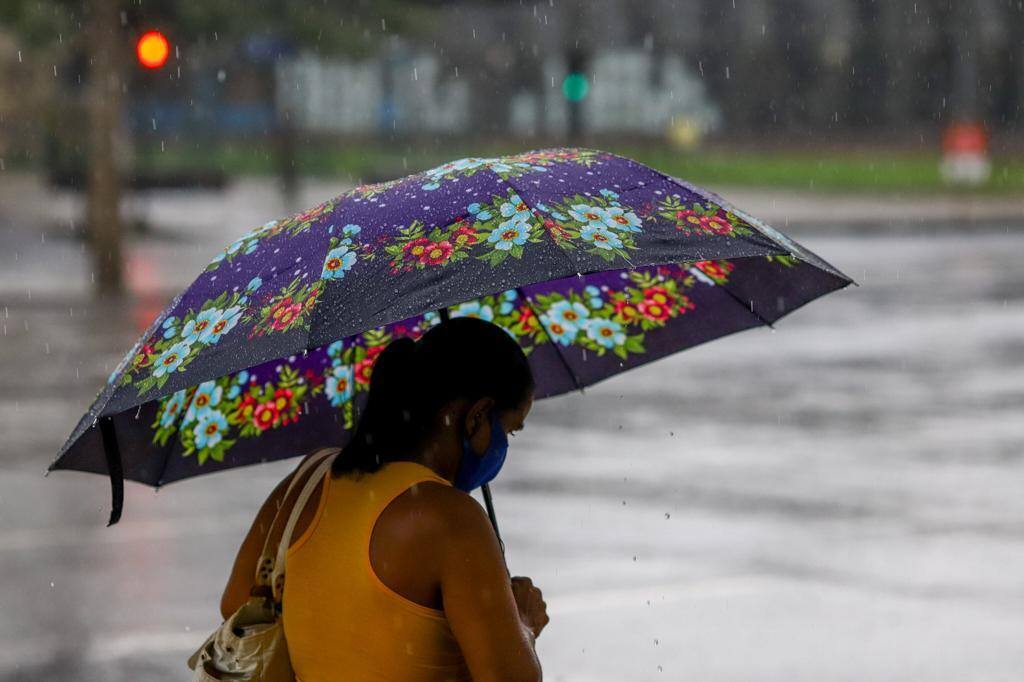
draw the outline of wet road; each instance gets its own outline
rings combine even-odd
[[[537,644],[548,679],[581,682],[612,680],[1019,680],[1024,662],[1024,385],[1024,231],[991,229],[971,236],[947,230],[931,235],[862,236],[841,232],[792,234],[862,283],[801,310],[769,330],[749,331],[650,365],[576,395],[539,403],[493,490],[513,572],[531,576],[545,591],[553,620]],[[183,660],[217,622],[216,604],[237,544],[255,509],[288,465],[267,465],[170,486],[158,493],[130,483],[123,523],[104,529],[109,490],[102,478],[74,473],[40,474],[115,362],[174,287],[194,274],[225,235],[245,228],[205,231],[219,209],[211,207],[207,222],[160,231],[133,250],[132,281],[140,294],[125,304],[95,305],[75,288],[87,270],[78,243],[61,237],[59,224],[44,232],[8,230],[0,263],[0,395],[0,577],[0,680],[94,680],[187,679]],[[240,210],[262,211],[227,203],[224,221]],[[180,210],[161,203],[152,212]]]

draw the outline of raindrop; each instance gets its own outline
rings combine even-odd
[[[671,515],[668,511],[664,515],[664,516],[666,520],[670,519]]]

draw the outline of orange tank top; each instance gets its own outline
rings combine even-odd
[[[451,485],[426,466],[411,462],[390,462],[373,474],[327,476],[313,521],[287,552],[282,620],[292,664],[299,682],[322,682],[342,679],[354,682],[442,682],[470,680],[463,656],[443,611],[419,605],[388,588],[373,570],[369,555],[370,539],[375,523],[388,504],[416,483],[434,481]]]

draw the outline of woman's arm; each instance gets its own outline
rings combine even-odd
[[[484,510],[469,496],[450,488],[438,486],[431,491],[439,497],[437,506],[445,517],[439,540],[440,552],[438,565],[444,610],[475,682],[538,682],[541,678],[541,668],[533,648],[534,637],[546,621],[546,616],[536,611],[544,608],[539,591],[529,585],[532,591],[530,627],[524,624],[497,539]]]

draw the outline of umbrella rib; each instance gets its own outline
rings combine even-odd
[[[746,311],[755,317],[764,325],[774,330],[774,324],[754,310],[752,303],[748,305],[742,301],[739,297],[726,286],[716,284],[715,287],[723,291],[735,302]]]
[[[511,189],[527,205],[533,218],[541,223],[541,227],[550,242],[563,257],[569,266],[569,271],[565,274],[570,277],[573,273],[580,274],[580,269],[579,264],[574,262],[565,249],[561,247],[547,231],[543,229],[543,219],[536,209],[528,202],[523,198],[521,190],[514,184],[494,171],[488,168],[488,171],[492,173],[499,181]]]

